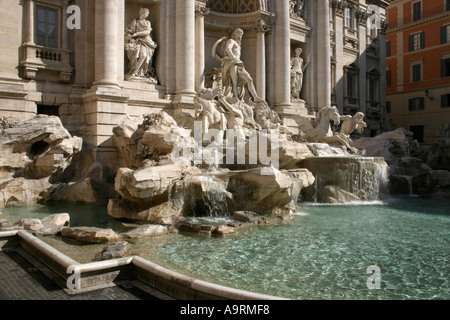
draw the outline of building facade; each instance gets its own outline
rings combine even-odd
[[[220,64],[211,53],[218,39],[230,36],[230,31],[238,27],[244,31],[242,43],[242,59],[253,80],[259,95],[277,112],[288,126],[293,125],[290,115],[311,114],[325,106],[335,104],[342,114],[354,114],[358,111],[365,113],[372,135],[383,130],[385,103],[385,9],[389,1],[369,0],[109,0],[5,0],[0,3],[0,57],[0,116],[12,116],[18,119],[26,119],[40,113],[58,115],[72,134],[83,137],[85,148],[92,149],[96,160],[115,166],[114,161],[115,148],[112,139],[112,129],[128,117],[134,117],[164,109],[180,120],[194,114],[193,99],[202,88],[215,85]],[[150,39],[138,41],[130,30],[150,27]],[[148,59],[131,63],[138,52],[147,54]],[[291,85],[300,72],[302,79],[301,84]],[[139,72],[130,72],[134,67],[141,68]],[[147,66],[142,74],[142,64]]]
[[[394,0],[387,9],[389,25],[386,37],[388,51],[386,60],[387,80],[387,100],[388,116],[393,127],[403,127],[413,132],[416,139],[420,142],[431,145],[435,133],[439,131],[443,123],[450,121],[450,0]]]

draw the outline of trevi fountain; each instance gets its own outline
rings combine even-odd
[[[291,299],[448,299],[448,234],[449,228],[448,204],[450,173],[444,169],[449,163],[449,127],[443,127],[431,151],[424,152],[408,130],[398,129],[371,138],[364,135],[364,114],[342,115],[335,106],[324,106],[315,112],[293,116],[295,130],[285,125],[279,116],[259,94],[252,78],[241,58],[241,41],[245,34],[241,28],[235,28],[230,34],[215,41],[211,55],[221,66],[194,98],[194,113],[174,116],[164,110],[129,118],[113,128],[113,141],[121,168],[113,170],[98,162],[91,164],[88,154],[83,152],[83,139],[71,135],[56,116],[39,115],[24,121],[2,117],[0,143],[1,153],[0,228],[2,232],[25,230],[81,264],[137,255],[184,275],[229,287]],[[159,45],[149,36],[148,9],[141,9],[138,18],[125,27],[125,50],[129,65],[128,80],[158,82],[151,58]],[[300,60],[301,48],[292,59],[291,95],[293,100],[298,100],[310,59]],[[380,271],[381,284],[375,289],[367,284],[372,266]]]

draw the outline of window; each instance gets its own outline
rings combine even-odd
[[[441,27],[441,44],[450,43],[450,23],[449,25],[445,25]]]
[[[450,108],[450,94],[443,94],[445,95],[441,95],[441,107],[444,108]]]
[[[391,86],[391,70],[386,70],[386,84],[387,86]]]
[[[446,58],[441,60],[441,77],[450,77],[450,58]]]
[[[421,63],[416,63],[414,64],[413,64],[411,69],[412,77],[412,82],[418,82],[422,80],[422,67]]]
[[[409,99],[409,111],[425,110],[424,109],[424,101],[425,101],[423,97],[418,97],[420,98],[415,98]]]
[[[386,44],[386,55],[387,57],[391,56],[391,45],[390,41],[387,41]]]
[[[413,12],[412,13],[412,20],[415,21],[420,20],[422,17],[422,8],[420,0],[419,2],[417,2],[413,3],[412,8]]]
[[[390,101],[386,101],[386,111],[389,115],[391,112],[391,103]]]
[[[58,48],[58,43],[57,39],[58,35],[58,27],[57,29],[58,21],[58,11],[55,9],[47,7],[37,5],[36,8],[35,31],[35,41],[37,45],[53,48]]]
[[[357,98],[358,96],[358,85],[357,87],[358,81],[358,77],[356,73],[350,72],[347,75],[347,96],[353,98]]]
[[[446,0],[445,3],[445,9],[446,11],[450,11],[450,0]]]
[[[413,139],[417,140],[419,143],[423,143],[424,141],[424,126],[422,125],[413,125],[415,126],[410,126],[410,130],[413,134]]]
[[[411,34],[409,37],[409,51],[414,51],[419,50],[424,48],[424,32],[420,32],[420,33]]]
[[[378,101],[377,95],[378,91],[378,79],[374,78],[370,78],[369,81],[369,100],[372,101]]]
[[[354,12],[353,8],[345,8],[344,14],[345,22],[345,27],[352,29],[354,29],[354,24],[355,26],[354,19]]]

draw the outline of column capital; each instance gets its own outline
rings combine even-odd
[[[272,28],[271,29],[271,25],[266,22],[265,20],[261,19],[257,21],[254,27],[254,30],[258,33],[263,33],[270,32]]]
[[[205,16],[209,14],[211,10],[203,5],[199,4],[195,4],[195,13],[196,15]]]

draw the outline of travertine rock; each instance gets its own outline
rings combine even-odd
[[[112,242],[120,240],[118,236],[112,229],[104,229],[93,227],[70,227],[68,228],[63,228],[61,231],[61,237],[71,239],[81,242],[88,243],[105,243]]]
[[[123,239],[132,241],[148,237],[154,237],[161,236],[169,233],[167,226],[159,225],[153,225],[149,224],[147,225],[143,225],[129,231],[119,234],[119,236]]]
[[[128,241],[120,241],[115,243],[114,243],[105,247],[102,251],[96,255],[96,260],[105,260],[118,258],[123,257],[128,254],[130,250]]]

